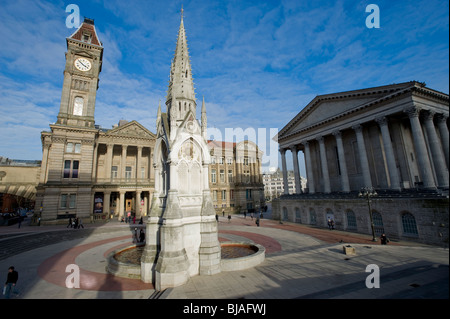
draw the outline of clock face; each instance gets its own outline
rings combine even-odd
[[[74,62],[76,68],[81,71],[87,71],[91,69],[91,65],[90,61],[84,58],[79,58],[75,60],[75,64]]]

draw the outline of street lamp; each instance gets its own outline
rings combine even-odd
[[[371,225],[372,235],[373,236],[372,241],[375,242],[377,241],[375,234],[375,232],[373,218],[371,206],[371,197],[377,196],[378,195],[376,191],[373,187],[364,187],[363,189],[362,187],[358,195],[359,197],[363,197],[367,199],[368,206]]]

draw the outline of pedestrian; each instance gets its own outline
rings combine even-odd
[[[329,217],[327,223],[330,230],[331,230],[331,220]]]
[[[224,218],[224,216],[225,213],[223,209],[222,214]]]
[[[251,219],[253,222],[253,212],[250,213]]]
[[[11,292],[17,295],[16,284],[18,280],[18,273],[12,265],[10,268],[9,266],[7,278],[4,288],[3,293],[5,295],[5,299],[9,299],[10,297]]]
[[[141,216],[139,223],[139,224],[143,224],[143,217]]]
[[[333,219],[331,219],[331,229],[334,230],[335,228],[335,223]]]
[[[260,225],[260,218],[258,217],[255,222],[258,228]]]
[[[216,218],[217,223],[219,220],[219,216],[216,212],[216,217],[215,215]]]
[[[135,228],[134,231],[134,235],[133,242],[136,242],[136,244],[139,240],[137,232],[137,228]]]
[[[70,216],[68,224],[66,228],[72,227],[72,219]]]
[[[131,212],[128,212],[127,215],[127,223],[131,223]]]
[[[81,218],[79,218],[78,226],[78,230],[81,226],[84,230],[84,224],[83,226]]]
[[[382,245],[386,245],[389,241],[389,240],[385,234],[384,233],[380,236],[380,240]]]
[[[22,216],[19,216],[18,227],[19,229],[21,227],[21,223],[23,218]]]
[[[244,211],[244,219],[246,219],[246,211]]]
[[[136,218],[136,216],[133,216],[133,224],[135,224]]]
[[[141,243],[143,243],[145,240],[145,234],[143,230],[144,229],[140,229],[140,234],[139,238]]]
[[[231,216],[232,215],[228,214],[228,221],[230,224],[231,220]]]
[[[78,218],[75,218],[73,227],[74,229],[78,229],[78,224],[79,222]]]

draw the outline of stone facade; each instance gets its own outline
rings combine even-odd
[[[235,143],[218,141],[207,141],[211,156],[209,183],[215,209],[217,213],[232,213],[251,212],[260,209],[265,206],[264,187],[262,182],[261,165],[262,151],[259,150],[257,145],[250,141],[243,141],[239,143]]]
[[[278,139],[284,169],[286,164],[286,151],[291,152],[294,159],[294,171],[297,177],[299,170],[295,160],[301,150],[305,155],[307,186],[304,195],[300,192],[290,196],[286,193],[274,206],[274,218],[289,218],[305,222],[306,215],[311,208],[317,214],[337,213],[344,214],[347,209],[352,210],[357,221],[355,231],[367,233],[365,221],[367,209],[357,209],[361,200],[357,196],[362,188],[375,188],[380,197],[371,199],[379,205],[378,209],[383,221],[392,226],[385,228],[388,236],[441,244],[448,241],[448,160],[449,156],[448,131],[449,95],[427,88],[423,83],[407,82],[392,85],[318,96],[314,99],[279,132]],[[325,219],[318,217],[321,226]],[[337,226],[345,229],[345,222]],[[408,229],[414,223],[416,230]],[[409,237],[409,231],[418,234]],[[330,203],[325,208],[323,202]]]

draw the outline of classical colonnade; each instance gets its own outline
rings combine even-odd
[[[414,106],[402,110],[408,115],[411,128],[413,142],[422,184],[424,188],[432,189],[437,188],[448,188],[449,184],[448,174],[449,156],[449,132],[447,124],[448,114],[438,113],[432,110],[427,110]],[[302,140],[288,147],[280,147],[285,195],[288,194],[288,183],[286,161],[286,151],[290,150],[292,154],[296,188],[296,194],[302,193],[300,186],[300,172],[298,162],[298,151],[303,150],[305,159],[308,190],[310,194],[317,192],[313,171],[313,165],[310,147],[311,142],[317,141],[319,145],[320,161],[323,179],[323,193],[331,193],[328,163],[326,156],[326,147],[323,134],[311,139]],[[382,140],[389,180],[390,190],[402,190],[399,172],[396,163],[394,149],[388,124],[389,120],[388,116],[381,116],[373,119],[378,125]],[[364,123],[349,126],[355,132],[364,186],[360,187],[373,187],[369,166],[369,162],[363,132]],[[335,137],[339,161],[341,192],[351,192],[342,136],[342,132],[345,128],[330,133]],[[424,132],[428,138],[426,142]],[[434,168],[435,174],[433,174],[432,164]]]

